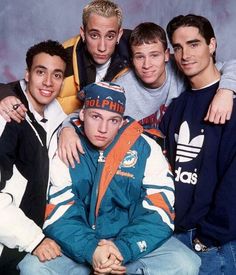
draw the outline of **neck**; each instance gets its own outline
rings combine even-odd
[[[31,104],[33,108],[40,116],[44,117],[44,112],[45,106],[40,104],[36,102],[29,92],[27,91],[26,93],[29,101]]]
[[[195,89],[201,89],[201,88],[209,85],[210,84],[215,82],[220,79],[220,73],[217,69],[213,63],[212,66],[210,66],[205,70],[201,72],[194,76],[188,78],[192,88]]]

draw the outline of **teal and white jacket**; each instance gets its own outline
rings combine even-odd
[[[74,168],[69,169],[55,158],[56,173],[52,173],[52,186],[50,190],[50,198],[45,226],[45,234],[55,240],[61,247],[65,254],[80,263],[91,263],[93,254],[98,244],[101,239],[112,239],[124,258],[124,263],[135,261],[159,247],[171,236],[174,228],[174,191],[173,178],[169,169],[169,165],[162,153],[162,149],[154,140],[143,133],[143,128],[133,119],[127,118],[127,123],[122,127],[112,143],[105,151],[98,151],[83,134],[83,126],[76,127],[86,154],[80,156],[80,163]]]

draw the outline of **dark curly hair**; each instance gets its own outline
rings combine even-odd
[[[48,40],[47,41],[43,41],[37,44],[36,44],[29,48],[26,54],[26,59],[27,69],[30,70],[32,65],[34,56],[40,53],[46,53],[52,56],[58,56],[66,63],[66,67],[67,66],[69,62],[69,58],[66,51],[63,47],[58,41]]]

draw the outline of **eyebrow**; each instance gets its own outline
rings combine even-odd
[[[44,69],[48,69],[44,66],[42,65],[38,65],[33,68],[35,69],[39,68]]]
[[[187,40],[186,44],[198,43],[202,41],[198,39],[193,39],[188,41]],[[174,47],[181,46],[181,44],[180,43],[176,43],[171,46]]]
[[[149,54],[158,53],[162,53],[160,51],[156,50],[155,51],[151,51],[147,53]],[[134,53],[133,54],[133,55],[140,54],[145,54],[143,52],[139,51]]]
[[[187,44],[189,44],[201,42],[199,39],[195,39],[187,41]]]
[[[87,31],[89,32],[101,32],[97,29],[91,29],[89,30]],[[117,31],[113,30],[108,30],[107,33],[115,33],[116,35]]]
[[[38,68],[42,69],[47,70],[47,67],[46,67],[42,65],[38,65],[34,67],[34,69],[38,69]],[[62,72],[60,73],[64,74],[63,70],[59,69],[55,69],[54,72]]]
[[[98,115],[98,116],[102,117],[102,115],[100,113],[93,110],[91,112],[91,109],[89,113],[94,115]],[[118,118],[122,119],[121,116],[117,115],[113,115],[115,116],[110,117],[110,119]],[[88,110],[89,110],[89,109],[88,108]]]

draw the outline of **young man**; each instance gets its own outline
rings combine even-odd
[[[78,263],[78,274],[90,274],[92,270],[97,274],[158,274],[197,274],[200,263],[199,258],[182,244],[172,237],[174,213],[173,207],[174,195],[172,176],[169,170],[169,166],[159,146],[154,140],[144,134],[142,126],[130,117],[123,118],[125,107],[125,97],[123,89],[114,83],[99,82],[86,86],[82,92],[85,98],[84,107],[80,114],[82,125],[76,127],[77,134],[79,135],[86,154],[81,157],[81,162],[74,168],[69,169],[61,162],[60,169],[56,170],[52,180],[49,210],[45,226],[45,234],[49,237],[55,239],[66,255]],[[22,267],[22,274],[64,274],[71,261],[65,255],[45,263],[40,263],[37,258],[29,255],[24,264],[26,270]],[[73,198],[68,199],[69,190],[67,184],[72,181]],[[64,262],[62,270],[60,262]]]
[[[132,51],[133,63],[133,70],[131,70],[116,80],[116,83],[126,88],[127,107],[125,113],[138,120],[143,126],[150,128],[154,128],[158,127],[160,121],[170,102],[187,88],[187,82],[184,77],[177,68],[173,60],[169,60],[169,50],[167,47],[167,41],[165,31],[159,26],[154,23],[150,23],[146,22],[139,25],[131,32],[130,43]],[[223,66],[224,73],[221,80],[220,85],[221,90],[218,91],[212,104],[212,109],[210,104],[211,116],[205,117],[212,122],[219,123],[224,123],[230,117],[230,113],[223,110],[232,109],[232,90],[236,90],[235,82],[236,76],[234,68],[236,63],[232,61]],[[74,165],[73,157],[78,161],[79,158],[77,148],[80,149],[80,144],[74,129],[65,128],[61,133],[59,141],[59,155],[65,163]],[[219,107],[218,112],[214,111],[215,106]],[[222,63],[218,65],[222,68]],[[227,87],[229,90],[222,89]]]
[[[167,137],[167,146],[169,159],[175,173],[176,200],[175,204],[176,216],[175,222],[177,237],[196,252],[202,259],[200,274],[236,274],[235,250],[236,246],[236,204],[235,200],[236,192],[235,182],[236,172],[236,140],[234,134],[236,130],[236,110],[234,104],[231,120],[224,125],[213,125],[204,121],[205,113],[219,86],[220,74],[214,64],[216,45],[216,38],[210,22],[206,18],[190,14],[185,16],[179,16],[171,20],[167,27],[168,36],[173,47],[176,63],[189,80],[191,87],[170,105],[161,123],[161,129]]]
[[[81,102],[76,97],[76,92],[81,89],[87,84],[102,80],[109,81],[116,79],[130,66],[130,57],[128,44],[128,40],[131,32],[127,30],[122,31],[122,12],[120,8],[110,0],[96,0],[89,3],[83,10],[83,25],[80,30],[81,34],[71,39],[63,44],[72,58],[71,63],[67,71],[64,86],[58,98],[64,110],[67,114],[71,113],[81,106]],[[25,109],[22,104],[16,111],[6,114],[6,111],[19,100],[14,97],[3,98],[9,95],[15,95],[9,92],[0,94],[0,99],[4,99],[0,101],[0,114],[8,121],[14,119],[19,122],[24,116]],[[223,104],[221,99],[213,101],[213,107],[210,106],[210,114],[209,119],[215,123],[224,122],[226,117],[230,118],[231,106],[226,108],[224,99]],[[149,41],[149,36],[152,30],[148,31],[148,36],[142,28],[139,30],[148,38],[143,40],[141,35],[139,40],[143,45],[143,41]],[[139,101],[143,93],[135,95],[133,99],[137,105],[140,105]],[[155,41],[159,39],[159,31],[156,38],[155,30],[151,37],[151,42]],[[226,71],[225,79],[235,79],[236,77],[231,74],[228,76]],[[227,88],[231,89],[231,85],[226,87],[223,82],[221,88]],[[60,140],[61,147],[71,147],[66,145]],[[161,34],[162,43],[166,39],[165,35]],[[227,92],[223,92],[229,101],[230,96]],[[153,106],[153,101],[159,101],[154,98],[148,105]],[[69,132],[64,139],[65,140],[73,134]],[[136,119],[140,119],[136,117],[137,111],[131,115]],[[165,62],[163,60],[163,66],[159,69],[163,71]],[[145,113],[144,109],[150,109],[143,107],[141,114]],[[66,161],[62,155],[59,149],[59,155]],[[166,52],[166,41],[163,46]],[[128,105],[128,109],[135,109]],[[130,89],[126,89],[128,94]],[[132,89],[132,94],[136,90]],[[236,67],[235,69],[230,72],[236,71]],[[154,112],[158,112],[157,108]],[[66,150],[62,148],[63,152]]]
[[[130,39],[130,44],[132,52],[133,70],[118,78],[116,82],[126,88],[127,107],[126,114],[131,116],[140,121],[142,125],[155,128],[159,125],[160,121],[172,99],[177,97],[187,88],[187,82],[183,74],[177,68],[173,59],[169,59],[169,50],[167,47],[167,41],[165,31],[159,26],[154,23],[147,22],[139,24],[132,32]],[[235,81],[227,79],[235,79],[236,75],[232,69],[235,67],[235,62],[228,62],[227,65],[218,64],[219,69],[222,69],[223,73],[219,88],[223,89],[226,88],[231,91],[221,91],[224,104],[226,105],[228,99],[231,108],[232,96],[233,91],[236,90]],[[209,120],[216,123],[223,123],[230,117],[218,116],[212,112],[212,116]],[[143,106],[149,106],[146,108]],[[219,93],[217,96],[220,97]]]
[[[122,11],[118,5],[108,0],[94,0],[84,7],[82,17],[83,25],[80,29],[80,34],[70,39],[63,44],[71,59],[65,77],[64,85],[58,97],[58,100],[62,106],[64,111],[69,114],[81,107],[81,103],[77,98],[77,91],[82,89],[87,84],[102,80],[111,81],[121,74],[123,70],[127,68],[130,64],[129,57],[128,42],[130,31],[122,29]],[[22,105],[18,110],[7,115],[2,112],[17,102],[17,98],[8,98],[1,102],[0,114],[6,119],[15,119],[19,122],[24,116],[25,111]],[[0,96],[0,100],[9,95],[14,96],[14,93],[5,93]]]
[[[48,186],[50,159],[52,159],[57,147],[57,137],[55,133],[59,126],[66,116],[58,102],[55,99],[58,95],[62,86],[66,67],[68,61],[66,52],[62,45],[55,41],[49,40],[32,46],[27,52],[26,57],[27,69],[25,73],[25,79],[23,80],[1,86],[0,94],[5,89],[12,89],[24,105],[28,107],[24,122],[19,124],[13,121],[8,124],[2,117],[0,121],[0,213],[1,226],[0,224],[0,274],[15,274],[16,270],[15,267],[27,252],[33,253],[42,261],[51,259],[61,254],[59,246],[52,240],[45,238],[41,228],[44,221],[46,202],[46,193]],[[15,104],[7,111],[10,112],[19,108],[19,104]]]

